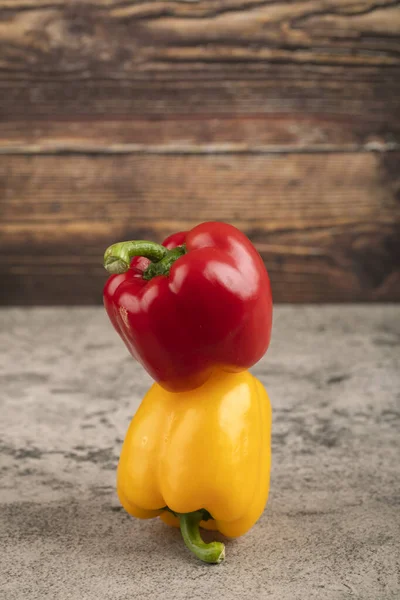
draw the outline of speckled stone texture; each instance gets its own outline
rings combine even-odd
[[[151,380],[132,360],[101,309],[13,309],[0,311],[1,344],[0,497],[0,598],[8,600],[91,600],[174,599],[178,600],[263,599],[296,600],[356,598],[377,600],[400,598],[400,306],[382,306],[280,307],[276,309],[272,345],[266,358],[252,370],[268,389],[274,410],[273,435],[273,465],[270,500],[260,522],[243,538],[227,542],[227,560],[219,566],[204,566],[187,551],[178,532],[157,520],[143,521],[132,519],[119,507],[114,484],[118,456],[127,426]]]

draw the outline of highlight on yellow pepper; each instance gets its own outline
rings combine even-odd
[[[268,496],[271,459],[271,404],[262,383],[247,371],[236,373],[218,371],[202,386],[187,392],[170,393],[155,382],[149,390],[132,420],[122,448],[117,475],[117,492],[122,505],[129,514],[142,519],[160,516],[167,524],[180,527],[185,544],[202,561],[219,564],[225,557],[225,547],[221,542],[204,543],[200,535],[199,527],[217,530],[228,537],[241,536],[253,526],[263,512]]]

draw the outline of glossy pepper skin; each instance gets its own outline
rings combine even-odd
[[[160,385],[171,391],[183,391],[197,388],[205,382],[216,369],[237,372],[247,370],[263,356],[269,346],[272,323],[272,298],[268,274],[260,256],[246,236],[233,226],[224,223],[211,222],[201,224],[188,232],[180,232],[169,237],[162,246],[157,245],[155,255],[145,246],[141,257],[134,256],[129,269],[131,257],[141,252],[139,245],[152,242],[125,242],[111,246],[106,252],[105,265],[109,272],[116,273],[109,278],[104,289],[104,304],[110,319],[131,353]]]
[[[202,509],[208,512],[212,519],[200,522],[205,528],[218,530],[228,537],[240,536],[248,531],[261,515],[268,497],[271,456],[271,408],[268,396],[262,384],[247,371],[235,374],[217,371],[200,387],[189,392],[171,393],[155,383],[144,398],[128,429],[121,453],[117,475],[117,490],[121,503],[127,512],[136,517],[145,519],[160,516],[167,524],[185,527],[197,515],[198,526]]]

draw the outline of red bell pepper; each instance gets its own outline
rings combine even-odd
[[[233,226],[217,222],[209,222],[198,225],[190,231],[177,233],[167,238],[162,245],[144,241],[122,242],[109,247],[105,253],[104,264],[111,276],[104,287],[104,304],[111,321],[131,353],[160,385],[171,391],[192,390],[206,381],[217,367],[233,372],[246,370],[261,358],[269,346],[272,322],[272,299],[269,278],[261,257],[246,236]]]

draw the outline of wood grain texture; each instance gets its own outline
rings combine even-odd
[[[228,114],[241,115],[282,113],[326,117],[339,114],[352,128],[352,118],[365,122],[364,135],[382,136],[388,142],[399,139],[400,59],[400,14],[398,1],[386,0],[355,2],[351,0],[314,1],[212,0],[195,2],[105,1],[42,1],[18,2],[0,1],[0,83],[2,115],[9,120],[50,118],[54,120],[99,116],[130,119],[139,116],[206,115],[210,117]]]
[[[398,262],[400,251],[400,213],[395,194],[396,182],[389,178],[383,155],[370,153],[332,153],[259,156],[238,155],[210,156],[163,155],[3,157],[0,172],[0,186],[3,202],[0,249],[8,258],[0,263],[3,284],[13,293],[12,301],[16,303],[99,303],[105,276],[101,266],[103,251],[109,244],[122,239],[147,238],[160,240],[174,230],[186,229],[203,220],[225,220],[239,226],[253,241],[263,257],[270,273],[276,301],[336,301],[400,299],[400,272]]]
[[[112,119],[86,118],[68,120],[0,121],[0,154],[20,154],[95,153],[112,154],[137,152],[159,154],[178,153],[194,154],[207,153],[254,153],[367,151],[372,150],[382,151],[400,150],[400,143],[395,136],[388,136],[381,130],[378,117],[364,115],[357,119],[338,115],[327,116],[315,115],[285,115],[277,113],[270,115],[252,115],[245,116],[223,115],[211,117],[202,115],[161,118]]]
[[[210,219],[230,221],[243,229],[258,247],[270,271],[276,301],[400,300],[399,252],[400,90],[400,0],[48,0],[0,0],[0,243],[3,304],[99,303],[105,275],[100,264],[103,250],[112,241],[140,236],[158,239],[177,229]]]

